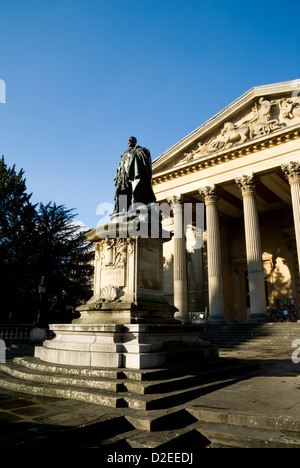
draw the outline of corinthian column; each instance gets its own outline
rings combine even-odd
[[[300,268],[300,162],[290,162],[290,164],[284,165],[281,166],[282,170],[285,174],[290,184],[291,189],[291,193],[293,212],[295,231],[298,259],[298,264]]]
[[[186,239],[184,229],[184,215],[183,211],[184,199],[180,194],[179,196],[173,196],[167,200],[172,207],[174,219],[174,238],[173,236],[174,248],[173,273],[174,277],[174,306],[179,310],[175,314],[175,318],[183,322],[189,322],[188,303],[188,289],[187,274],[186,251]]]
[[[224,322],[223,288],[221,253],[220,234],[218,208],[218,195],[216,186],[200,188],[199,192],[204,199],[206,208],[207,238],[207,252],[208,274],[209,310],[209,321]]]
[[[250,321],[266,321],[266,303],[264,277],[260,232],[257,206],[256,199],[256,186],[259,180],[253,175],[245,175],[235,180],[240,189],[243,197],[244,217],[246,248],[249,287],[250,301]]]

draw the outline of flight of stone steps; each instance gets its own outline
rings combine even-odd
[[[104,413],[98,422],[77,427],[55,427],[50,435],[37,432],[35,437],[27,440],[25,446],[35,448],[46,446],[52,443],[54,448],[83,447],[100,448],[111,453],[115,450],[119,453],[134,453],[139,449],[151,449],[159,453],[170,451],[199,453],[200,448],[245,447],[270,447],[300,448],[300,423],[292,418],[276,419],[273,424],[261,415],[241,414],[202,406],[200,397],[260,374],[263,370],[257,361],[228,358],[215,359],[201,364],[164,369],[142,370],[86,368],[49,364],[32,357],[19,357],[0,366],[0,387],[15,392],[45,397],[63,398],[91,403],[103,407]],[[18,445],[18,440],[8,437],[4,446],[10,447]],[[24,446],[24,434],[19,434],[20,445]]]
[[[266,416],[262,414],[248,414],[201,406],[201,397],[265,372],[260,359],[238,359],[231,357],[223,357],[200,363],[164,369],[142,370],[86,368],[49,364],[32,356],[15,358],[0,366],[0,388],[43,397],[63,398],[90,403],[108,409],[99,422],[78,427],[56,427],[50,438],[56,448],[60,446],[67,448],[73,446],[102,448],[110,453],[114,450],[127,452],[146,448],[158,451],[196,451],[200,448],[238,447],[261,448],[300,448],[300,422],[294,418]],[[291,343],[296,339],[300,339],[300,323],[243,324],[208,325],[202,337],[223,350],[259,350],[268,358],[291,352]],[[26,446],[37,447],[49,444],[49,434],[28,440]],[[7,438],[7,447],[13,446],[17,442]],[[22,433],[19,442],[24,445]]]
[[[15,392],[44,397],[63,398],[91,403],[107,409],[107,417],[99,423],[75,429],[60,428],[52,437],[55,448],[59,445],[73,444],[77,433],[79,446],[96,446],[107,447],[111,450],[115,446],[124,446],[128,449],[149,448],[159,448],[178,443],[183,444],[187,437],[189,445],[195,443],[198,447],[212,444],[199,430],[200,422],[185,408],[191,401],[218,389],[223,388],[260,371],[259,366],[255,363],[232,359],[212,359],[199,364],[194,364],[163,369],[144,370],[87,368],[50,364],[33,357],[17,357],[10,361],[0,364],[0,388]],[[40,446],[46,439],[36,437],[31,441],[27,441],[27,445]],[[85,432],[92,434],[88,439],[84,437]],[[7,439],[7,446],[14,442]],[[107,424],[111,429],[105,428]]]
[[[250,322],[246,323],[229,324],[221,325],[206,323],[206,331],[201,335],[202,339],[209,341],[213,345],[224,351],[228,350],[253,351],[264,353],[268,356],[283,354],[288,353],[291,355],[293,347],[294,340],[300,339],[300,321],[296,322],[281,322],[254,324]]]
[[[199,364],[176,366],[164,369],[137,370],[125,369],[109,369],[77,367],[47,363],[35,357],[17,357],[10,361],[0,365],[0,387],[10,390],[39,395],[77,400],[114,408],[127,408],[144,411],[162,408],[180,401],[187,401],[192,398],[215,388],[219,388],[231,382],[233,377],[258,366],[254,363],[246,363],[233,359],[212,359]]]

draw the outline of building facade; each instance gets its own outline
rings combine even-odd
[[[265,320],[267,309],[276,307],[281,304],[300,304],[300,284],[299,271],[300,249],[300,80],[253,88],[176,144],[153,162],[153,186],[158,203],[168,202],[172,208],[171,215],[163,219],[164,227],[174,232],[183,224],[182,206],[192,206],[193,217],[184,237],[175,236],[164,246],[164,290],[167,297],[178,309],[177,317],[187,319],[191,313],[203,312],[207,308],[210,320],[236,322]],[[204,212],[204,225],[199,227],[197,215]]]

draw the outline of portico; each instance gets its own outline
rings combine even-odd
[[[176,303],[180,316],[186,316],[193,312],[203,312],[203,308],[207,307],[211,321],[228,321],[265,320],[268,307],[275,306],[276,301],[294,299],[299,307],[300,299],[299,268],[300,236],[300,102],[295,93],[296,81],[254,88],[171,148],[153,162],[153,184],[158,203],[179,195],[194,206],[200,203],[205,205],[204,242],[200,249],[194,248],[193,239],[187,237],[185,242],[172,241],[165,244],[165,294]],[[178,216],[174,213],[174,217],[164,220],[165,226],[173,232]],[[182,276],[176,274],[178,261],[181,265]]]

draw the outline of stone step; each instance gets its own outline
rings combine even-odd
[[[166,408],[172,405],[180,405],[188,401],[192,398],[200,397],[200,396],[232,384],[238,381],[234,378],[229,377],[226,379],[212,382],[183,389],[162,394],[147,394],[143,395],[131,394],[126,394],[125,398],[129,408],[147,411]]]
[[[76,368],[69,366],[56,366],[50,365],[41,361],[37,358],[17,358],[12,362],[0,365],[0,370],[14,377],[25,380],[56,385],[67,385],[104,390],[115,392],[127,392],[135,394],[153,394],[164,393],[170,391],[179,390],[229,376],[233,373],[241,373],[245,371],[255,370],[259,369],[256,363],[247,362],[231,359],[218,360],[202,366],[188,366],[184,368],[171,369],[131,371],[126,369],[124,372],[115,372],[105,373],[105,369]],[[101,378],[104,374],[106,378]],[[123,377],[119,379],[116,377]]]
[[[210,324],[206,324],[206,329],[202,336],[203,339],[210,341],[212,345],[216,346],[221,350],[232,349],[237,350],[258,349],[267,352],[286,352],[291,350],[292,344],[295,339],[299,339],[300,333],[300,322],[293,323],[289,322],[283,323],[270,323],[258,325],[254,325],[249,323],[237,324],[230,324],[213,326]]]
[[[268,430],[276,428],[277,431],[281,431],[286,433],[290,432],[293,434],[297,432],[300,438],[300,420],[291,416],[278,415],[277,416],[259,413],[254,413],[234,411],[229,411],[224,409],[201,407],[190,407],[186,409],[191,415],[201,422],[212,423],[216,423],[226,425],[252,428]]]
[[[185,447],[185,451],[187,451],[191,444],[196,442],[197,449],[203,448],[209,446],[210,442],[205,436],[203,436],[199,430],[201,423],[197,421],[182,428],[167,431],[149,432],[140,433],[127,440],[131,448],[138,449],[161,449],[168,450],[177,449],[179,452],[179,447]]]
[[[85,388],[78,388],[69,386],[53,385],[42,382],[38,382],[28,381],[11,376],[4,372],[0,372],[0,387],[18,392],[54,397],[70,399],[92,403],[113,408],[127,408],[146,411],[154,409],[164,408],[169,405],[179,404],[192,398],[206,393],[236,382],[236,379],[230,378],[201,385],[194,386],[181,390],[174,391],[162,394],[147,395],[131,394],[126,392],[117,394],[105,391]]]
[[[233,374],[242,376],[243,372],[257,371],[259,368],[256,362],[247,362],[246,365],[243,361],[239,362],[232,360],[227,361],[225,360],[222,365],[221,361],[210,369],[203,369],[197,373],[195,369],[186,369],[187,374],[179,375],[175,378],[167,378],[163,380],[138,381],[125,381],[124,385],[130,393],[147,394],[151,394],[151,395],[164,393],[172,391],[183,390],[187,388],[198,386],[209,382],[213,382],[216,380],[225,379],[232,376]],[[193,374],[187,373],[192,370],[194,370]]]
[[[214,372],[208,371],[202,375],[187,375],[178,377],[175,379],[167,379],[163,381],[141,381],[109,379],[105,379],[92,376],[72,375],[62,375],[49,372],[42,372],[30,369],[14,362],[7,364],[0,364],[0,370],[17,379],[23,380],[27,382],[43,383],[55,386],[62,386],[79,387],[110,392],[128,392],[132,394],[155,394],[182,389],[196,385],[208,379]],[[226,367],[227,371],[232,370]],[[22,361],[18,360],[19,364]],[[43,367],[47,370],[46,366]]]
[[[215,444],[221,444],[228,447],[243,448],[300,448],[300,433],[286,433],[282,431],[276,431],[253,428],[215,423],[200,422],[198,426],[198,431],[212,443]]]
[[[276,334],[289,333],[300,330],[300,322],[293,323],[291,322],[279,322],[281,323],[264,324],[256,326],[249,324],[241,324],[217,325],[212,325],[206,324],[205,330],[201,336],[211,332],[221,334],[228,333],[239,334],[239,333],[251,336],[251,335],[255,335]]]
[[[260,341],[246,342],[248,343],[242,342],[237,342],[229,339],[227,340],[218,341],[218,346],[219,348],[226,347],[237,348],[239,347],[247,349],[251,348],[270,347],[270,349],[287,350],[292,349],[292,344],[293,340],[286,342],[282,341],[284,340],[280,340],[280,344],[279,345],[278,340]],[[299,336],[300,338],[300,333]]]
[[[190,425],[198,420],[189,412],[184,408],[180,406],[176,406],[169,408],[162,410],[164,411],[159,410],[145,411],[134,412],[131,414],[127,412],[126,419],[137,429],[143,430],[149,432],[158,431],[162,431],[174,429],[178,429]]]
[[[0,365],[0,387],[20,392],[85,401],[96,404],[115,408],[126,407],[143,411],[158,409],[171,405],[177,405],[191,398],[205,394],[210,391],[223,387],[240,379],[242,373],[257,373],[261,369],[255,364],[232,359],[228,360],[224,359],[218,361],[212,369],[202,373],[191,376],[180,375],[176,378],[153,381],[141,380],[135,381],[125,380],[121,381],[122,388],[117,388],[120,382],[115,379],[107,380],[77,375],[62,375],[37,371],[21,366],[21,360]],[[100,387],[105,383],[105,388]],[[153,377],[153,369],[150,373]]]
[[[15,362],[11,362],[8,364],[0,364],[0,371],[5,372],[11,376],[28,382],[32,382],[49,384],[55,386],[64,386],[88,388],[97,390],[101,390],[109,392],[124,392],[126,389],[122,380],[112,379],[107,379],[96,377],[92,377],[79,375],[75,376],[54,374],[55,373],[42,372],[31,370],[26,367],[22,366]]]
[[[45,383],[28,381],[10,376],[5,372],[0,372],[0,387],[18,392],[62,398],[77,400],[110,407],[117,408],[126,406],[126,403],[121,395],[107,392],[84,388],[73,388],[69,386],[56,386]]]
[[[14,358],[14,362],[29,369],[41,372],[53,373],[53,374],[90,377],[109,379],[119,379],[126,378],[124,374],[121,370],[117,369],[96,368],[90,367],[75,366],[65,365],[61,365],[45,362],[37,358],[30,356],[23,356]]]
[[[233,365],[239,362],[235,359],[228,359],[220,361],[220,358],[211,359],[198,363],[185,364],[184,366],[170,366],[165,368],[149,369],[114,369],[76,366],[52,364],[35,357],[18,357],[14,359],[15,363],[30,369],[41,372],[52,373],[56,375],[64,375],[92,377],[110,379],[122,379],[138,381],[150,381],[176,378],[183,375],[202,372],[220,367]]]
[[[296,418],[290,416],[261,414],[235,411],[229,411],[224,409],[201,407],[188,407],[187,411],[201,423],[199,430],[214,444],[222,444],[230,447],[249,448],[300,448],[300,421]]]

